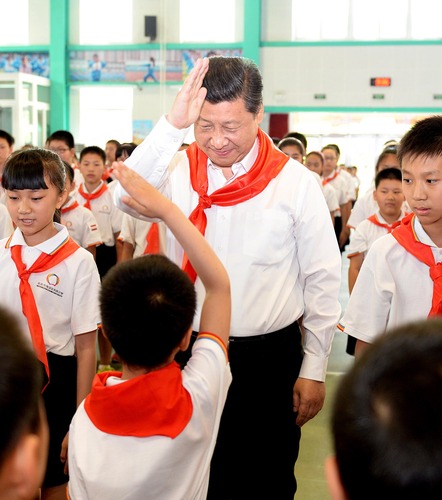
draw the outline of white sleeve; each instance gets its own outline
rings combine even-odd
[[[388,240],[381,238],[374,242],[368,251],[349,299],[345,313],[339,324],[339,328],[349,335],[368,343],[372,343],[376,337],[384,333],[387,327],[390,313],[393,295],[396,291],[394,279],[391,272],[391,268],[386,260],[384,243]]]
[[[125,164],[134,170],[151,183],[154,187],[159,188],[164,180],[167,173],[167,168],[173,157],[180,147],[184,140],[190,128],[182,129],[176,129],[169,123],[164,115],[160,119],[149,135],[144,140],[133,152],[129,158],[125,160]],[[114,200],[117,207],[127,213],[139,219],[148,220],[141,216],[134,210],[130,208],[121,201],[121,198],[127,194],[118,182],[114,192]]]

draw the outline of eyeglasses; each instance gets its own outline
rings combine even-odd
[[[68,151],[69,151],[70,148],[67,148],[59,147],[57,148],[50,148],[50,150],[59,154],[64,153]]]

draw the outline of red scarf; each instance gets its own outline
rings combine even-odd
[[[111,168],[107,168],[105,172],[103,173],[102,178],[103,181],[110,182],[111,178],[111,175],[113,171],[113,167],[109,167]]]
[[[336,172],[332,175],[333,176],[322,180],[322,185],[324,186],[334,180],[339,174],[339,172],[338,171],[334,171]]]
[[[43,364],[49,381],[49,369],[41,322],[38,310],[32,290],[29,282],[29,278],[32,273],[41,273],[49,270],[57,265],[76,251],[80,246],[69,237],[64,240],[62,244],[50,254],[42,253],[30,268],[26,269],[21,257],[22,249],[22,245],[15,245],[11,247],[11,256],[16,266],[20,280],[20,287],[19,287],[22,305],[22,311],[27,320],[35,353],[37,357]],[[8,247],[9,241],[6,246]]]
[[[264,190],[271,180],[277,176],[289,159],[289,157],[276,148],[273,142],[262,130],[258,128],[259,151],[257,159],[249,171],[232,182],[215,191],[211,195],[207,194],[208,186],[207,163],[208,158],[204,152],[200,150],[195,141],[185,150],[189,160],[190,178],[193,190],[199,194],[199,203],[189,216],[190,220],[204,236],[207,223],[207,218],[204,211],[213,205],[224,206],[232,206],[250,199],[259,194]],[[196,278],[196,274],[186,255],[184,255],[182,267],[194,282]]]
[[[79,205],[78,201],[75,200],[70,206],[64,207],[61,208],[61,213],[63,214],[71,211],[78,207]]]
[[[397,227],[401,224],[400,220],[393,222],[391,225],[382,223],[378,220],[378,218],[376,214],[374,214],[369,217],[368,218],[369,221],[378,226],[387,229],[388,233],[391,233],[393,229]]]
[[[160,249],[159,234],[159,229],[157,223],[152,223],[152,224],[146,236],[146,246],[143,254],[158,254]]]
[[[193,413],[192,398],[182,384],[182,375],[179,365],[174,361],[165,367],[112,386],[106,386],[107,379],[111,376],[122,377],[120,372],[103,372],[95,376],[91,393],[87,397],[85,401],[85,410],[94,425],[104,433],[123,436],[147,437],[158,435],[174,438],[180,434],[188,423]]]
[[[433,288],[432,307],[427,317],[442,315],[442,263],[436,264],[431,247],[419,241],[414,231],[414,221],[415,215],[412,213],[403,218],[399,227],[391,233],[400,244],[411,254],[420,261],[429,266],[429,272],[430,276],[433,281]]]
[[[89,193],[85,192],[83,188],[83,184],[80,184],[78,191],[81,196],[86,199],[86,203],[83,205],[91,211],[91,207],[90,202],[91,200],[99,198],[108,188],[106,183],[103,183],[99,190],[94,193]]]

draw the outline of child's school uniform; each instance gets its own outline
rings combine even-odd
[[[133,259],[148,253],[160,253],[165,254],[166,236],[166,227],[162,222],[154,223],[135,218],[127,214],[124,214],[122,224],[121,231],[118,239],[124,242],[130,243],[134,248]]]
[[[129,498],[133,500],[169,500],[184,499],[203,500],[207,497],[210,463],[216,440],[220,419],[230,383],[232,379],[226,348],[219,338],[211,334],[201,333],[195,343],[192,356],[182,372],[175,361],[165,367],[127,381],[122,381],[120,373],[108,372],[96,375],[91,393],[79,407],[70,425],[69,460],[70,475],[69,494],[72,500],[103,498]]]
[[[44,370],[47,376],[49,370],[49,382],[43,393],[50,430],[50,446],[48,462],[44,485],[48,487],[63,484],[67,478],[63,473],[63,466],[59,458],[61,442],[68,430],[70,421],[76,409],[76,375],[75,336],[95,330],[100,322],[98,297],[100,281],[95,262],[91,254],[71,241],[67,228],[59,224],[55,224],[58,234],[40,244],[32,247],[27,246],[20,230],[16,229],[11,237],[0,241],[0,303],[9,310],[16,313],[21,329],[32,344],[39,360],[46,364]],[[24,265],[29,269],[42,254],[56,255],[67,244],[75,245],[75,251],[53,266],[41,272],[30,273],[28,281],[35,301],[41,326],[43,344],[42,348],[47,360],[42,360],[27,320],[24,314],[20,290],[21,281],[15,262],[11,257],[16,253],[15,249],[21,247],[19,254]]]
[[[377,209],[374,214],[359,224],[351,235],[349,244],[347,257],[351,258],[356,255],[363,253],[364,257],[371,246],[378,238],[388,233],[400,224],[400,220],[407,214],[402,210],[400,216],[397,221],[392,224],[388,224]]]
[[[116,242],[113,234],[120,232],[121,228],[123,212],[116,207],[113,200],[112,190],[108,188],[107,182],[101,181],[99,186],[91,193],[88,193],[85,185],[81,183],[75,195],[78,202],[91,210],[95,217],[99,228],[103,245],[97,246],[96,260],[100,275],[103,277],[106,273],[116,262]]]
[[[351,211],[347,224],[348,228],[354,229],[363,221],[373,214],[378,210],[378,205],[374,197],[374,193],[375,189],[374,187],[365,194],[357,199]],[[410,214],[411,210],[405,200],[402,206],[403,212]]]
[[[388,330],[406,323],[427,318],[432,308],[433,292],[433,283],[428,266],[410,253],[394,236],[396,230],[391,233],[383,236],[375,241],[367,253],[352,292],[344,315],[338,324],[338,328],[351,336],[371,344],[376,337],[383,334]],[[416,240],[431,249],[432,254],[436,263],[442,262],[442,249],[437,247],[424,230],[418,219],[410,214],[401,221],[411,221]]]
[[[61,223],[67,227],[70,235],[81,247],[86,248],[102,244],[100,231],[94,215],[92,211],[79,204],[77,200],[73,197],[69,197],[67,201],[61,210]]]
[[[1,204],[0,205],[0,239],[5,238],[11,235],[14,231],[12,221],[10,217],[9,213],[5,205]]]

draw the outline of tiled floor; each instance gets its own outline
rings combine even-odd
[[[296,495],[296,500],[330,500],[324,473],[324,463],[326,458],[332,451],[329,427],[330,408],[333,400],[334,391],[339,381],[340,377],[353,362],[354,358],[345,353],[346,341],[346,335],[337,330],[335,335],[326,378],[326,398],[324,406],[319,414],[302,428],[302,434],[300,452],[295,471],[298,483],[298,491]],[[347,275],[348,271],[348,258],[343,253],[341,290],[340,299],[342,310],[344,310],[348,301]]]

